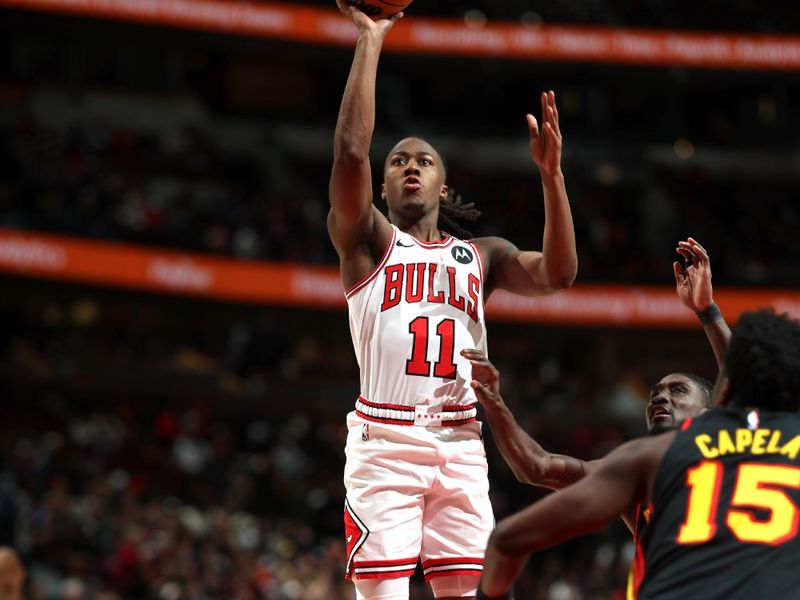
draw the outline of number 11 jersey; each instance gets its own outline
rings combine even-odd
[[[428,242],[420,241],[392,225],[392,237],[381,260],[369,275],[346,292],[351,334],[360,370],[361,409],[367,411],[372,407],[380,407],[375,413],[387,418],[386,410],[397,405],[399,417],[405,414],[404,408],[425,405],[434,407],[473,406],[476,400],[471,386],[471,364],[460,355],[461,349],[474,348],[486,351],[486,335],[483,300],[483,262],[476,244],[444,234],[443,240]]]

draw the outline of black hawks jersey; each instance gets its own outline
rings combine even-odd
[[[639,600],[663,600],[726,599],[759,600],[800,598],[800,456],[800,418],[799,414],[717,409],[686,421],[662,459],[653,485],[651,517],[638,539],[642,549],[642,560],[634,566],[632,598]]]

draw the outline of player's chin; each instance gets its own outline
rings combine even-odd
[[[668,431],[672,431],[676,425],[673,419],[660,418],[653,421],[650,428],[649,433],[653,435],[663,433]]]
[[[425,212],[427,204],[422,197],[416,196],[408,196],[403,199],[402,207],[405,212],[411,214],[419,214]]]

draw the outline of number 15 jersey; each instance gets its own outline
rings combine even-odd
[[[392,236],[381,260],[369,275],[346,292],[351,334],[360,370],[361,399],[372,405],[408,407],[418,405],[447,406],[475,404],[476,399],[471,386],[471,364],[460,355],[461,349],[474,348],[486,351],[486,335],[483,300],[483,262],[476,244],[446,235],[438,242],[424,242],[402,232],[392,224]]]
[[[800,441],[800,418],[799,414],[737,409],[714,409],[684,423],[661,462],[653,485],[651,518],[637,541],[643,550],[639,564],[634,564],[634,585],[629,597],[638,600],[690,600],[695,598],[729,600],[762,600],[797,598],[800,593]]]

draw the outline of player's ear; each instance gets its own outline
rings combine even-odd
[[[713,405],[716,407],[723,407],[729,405],[732,399],[730,379],[721,372],[715,384],[712,400]]]
[[[385,201],[386,201],[386,185],[387,184],[383,183],[381,185],[381,199]]]
[[[449,188],[446,184],[442,184],[439,197],[441,201],[445,201],[449,193]]]

